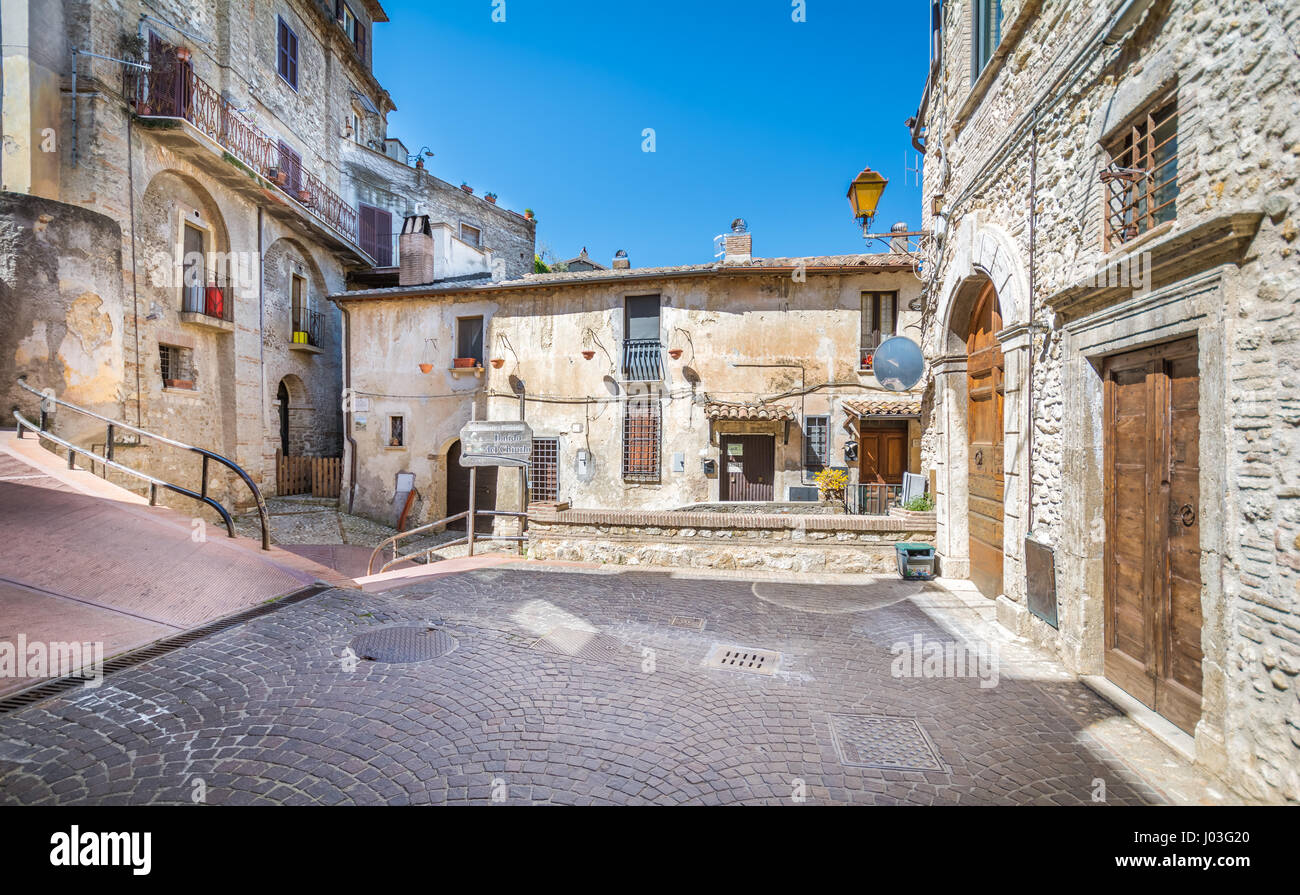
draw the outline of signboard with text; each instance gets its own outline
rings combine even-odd
[[[461,447],[460,464],[465,467],[480,466],[527,466],[530,460],[533,437],[531,429],[526,422],[505,420],[470,421],[460,431]]]

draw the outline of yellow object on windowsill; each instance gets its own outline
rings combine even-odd
[[[304,331],[295,331],[292,339],[294,343],[308,343],[308,334]]]

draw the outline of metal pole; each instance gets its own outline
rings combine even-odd
[[[476,524],[476,487],[477,467],[470,466],[467,526],[468,557],[474,555]]]

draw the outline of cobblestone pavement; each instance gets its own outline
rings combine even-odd
[[[202,779],[207,803],[673,803],[890,804],[1091,803],[1102,788],[1108,805],[1161,802],[1163,796],[1138,778],[1087,730],[1115,718],[1116,711],[1074,681],[1053,679],[1003,659],[992,687],[992,676],[896,677],[894,644],[957,645],[979,652],[927,605],[938,585],[882,579],[866,586],[804,585],[767,581],[694,579],[649,572],[537,572],[506,567],[433,579],[380,595],[334,589],[111,676],[96,690],[82,689],[0,718],[0,803],[189,803]],[[429,636],[451,651],[427,661],[391,664],[362,659],[350,673],[342,657],[354,636],[396,626],[432,626],[451,638]],[[775,675],[708,668],[703,661],[717,643],[781,653]]]

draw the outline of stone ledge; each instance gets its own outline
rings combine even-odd
[[[882,532],[935,531],[935,520],[904,519],[887,516],[816,515],[704,513],[664,511],[638,511],[575,509],[556,511],[535,505],[530,511],[531,520],[544,524],[588,526],[616,526],[633,528],[710,529],[768,529],[822,531]]]

